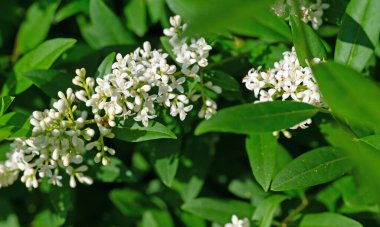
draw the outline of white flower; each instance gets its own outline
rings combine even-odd
[[[232,223],[228,223],[223,226],[228,227],[249,227],[250,225],[249,220],[247,218],[241,219],[239,219],[236,215],[232,215],[231,222]]]

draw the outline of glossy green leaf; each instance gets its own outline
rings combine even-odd
[[[158,122],[151,121],[147,127],[141,126],[140,124],[133,121],[126,121],[123,126],[119,126],[112,129],[112,131],[117,139],[129,142],[140,142],[149,140],[160,139],[168,138],[169,139],[175,139],[177,138],[173,132],[165,126]]]
[[[148,209],[153,209],[157,207],[149,200],[150,199],[140,192],[135,190],[124,188],[126,189],[116,189],[112,190],[109,194],[110,199],[114,205],[118,208],[120,212],[127,216],[134,217],[140,217],[143,215],[144,211]]]
[[[326,53],[325,48],[321,40],[311,27],[310,27],[297,17],[290,15],[290,19],[293,41],[300,64],[305,66],[307,65],[306,60],[310,63],[313,58],[321,58],[326,57]]]
[[[151,161],[154,167],[154,168],[161,180],[166,186],[171,187],[172,183],[177,172],[179,162],[180,146],[181,145],[180,140],[176,140],[160,139],[162,140],[149,141],[146,145],[146,149],[149,155]]]
[[[38,45],[43,42],[46,37],[47,36],[54,18],[55,11],[58,6],[59,1],[47,1],[43,3],[38,1],[30,6],[27,11],[25,20],[21,24],[17,36],[16,40],[15,53],[13,54],[19,55],[23,54],[33,49]]]
[[[242,94],[241,91],[239,82],[233,77],[227,73],[223,71],[217,70],[212,70],[209,75],[209,79],[213,84],[218,86],[222,88],[222,91],[221,96],[222,96],[229,100],[232,99],[241,99]]]
[[[256,198],[260,198],[260,199],[264,198],[267,194],[261,189],[259,184],[256,183],[252,177],[244,177],[237,179],[235,179],[229,184],[228,189],[230,192],[239,197],[245,199],[250,199],[254,200]]]
[[[101,63],[98,68],[95,75],[96,79],[98,77],[103,77],[105,75],[109,74],[112,70],[112,65],[115,61],[115,58],[116,54],[117,53],[113,52],[109,54],[108,54]]]
[[[83,17],[78,17],[78,23],[83,37],[90,46],[95,49],[99,49],[105,47],[115,45],[123,45],[134,44],[135,40],[132,34],[128,32],[118,17],[102,0],[90,0],[90,14],[91,24],[88,24]]]
[[[145,34],[148,28],[147,25],[146,5],[145,0],[130,0],[124,9],[124,13],[126,17],[127,21],[128,28],[130,29],[136,34],[141,37]]]
[[[287,197],[282,195],[274,195],[267,198],[260,203],[257,207],[252,217],[252,220],[257,221],[258,221],[258,226],[261,227],[270,227],[276,210],[280,203],[287,199]]]
[[[336,213],[319,213],[315,214],[308,214],[304,216],[299,226],[302,227],[362,227],[362,225],[358,222],[352,219]]]
[[[14,67],[14,73],[9,76],[3,88],[3,93],[14,94],[18,94],[24,91],[32,85],[32,82],[24,76],[24,73],[30,71],[40,69],[49,69],[53,63],[57,60],[59,56],[75,44],[76,40],[72,39],[61,38],[57,38],[46,41],[38,46],[37,48],[27,54],[16,63]]]
[[[141,226],[144,227],[163,227],[161,226],[170,227],[174,227],[174,225],[173,221],[169,212],[165,210],[151,210],[144,212]]]
[[[31,81],[35,85],[39,88],[50,97],[53,98],[58,98],[57,93],[60,91],[66,92],[67,88],[72,87],[72,82],[73,76],[69,74],[62,72],[54,70],[35,70],[24,73],[23,75]]]
[[[230,221],[232,215],[236,215],[239,217],[249,217],[252,215],[254,208],[248,203],[243,202],[235,200],[224,200],[209,198],[198,198],[185,203],[181,208],[189,213],[193,214],[210,221],[214,221],[222,224],[227,223]]]
[[[363,77],[362,75],[355,70],[347,66],[332,62],[328,62],[323,64],[317,64],[312,67],[321,92],[326,102],[334,113],[342,117],[346,117],[351,120],[360,124],[365,124],[369,127],[377,126],[380,125],[380,118],[378,105],[378,97],[380,97],[380,88],[372,81],[368,78]]]
[[[377,22],[380,21],[380,1],[376,0],[352,0],[348,4],[339,33],[336,45],[334,59],[338,62],[351,67],[359,71],[362,71],[366,65],[374,51],[380,35],[380,24]]]
[[[0,117],[0,141],[4,139],[29,136],[31,133],[31,127],[29,121],[29,116],[19,112],[10,112]]]
[[[261,133],[259,134],[253,134],[249,136],[246,140],[246,149],[251,167],[251,168],[256,179],[265,191],[269,190],[270,185],[275,173],[277,150],[279,149],[279,145],[277,142],[277,138],[272,135],[272,133]]]
[[[272,102],[253,104],[244,104],[219,110],[211,119],[202,121],[195,130],[195,134],[198,135],[208,132],[226,132],[242,134],[247,134],[263,132],[271,132],[291,127],[298,123],[311,117],[318,111],[318,109],[310,105],[304,103],[284,101],[276,101]]]
[[[296,189],[300,189],[324,183],[328,182],[337,178],[349,171],[352,167],[351,161],[344,151],[330,147],[321,147],[305,153],[296,158],[281,170],[275,177],[272,183],[271,189],[277,191]]]
[[[1,97],[0,98],[0,117],[4,114],[11,104],[13,102],[14,98],[15,97],[7,96],[3,96]]]

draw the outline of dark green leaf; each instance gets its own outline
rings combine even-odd
[[[284,201],[288,197],[281,195],[274,195],[267,198],[260,203],[256,209],[252,217],[252,219],[258,221],[258,226],[261,227],[270,227],[276,210],[280,203]]]
[[[375,83],[368,78],[363,77],[362,75],[355,70],[347,66],[332,62],[328,62],[323,64],[319,64],[312,66],[313,70],[321,92],[325,100],[333,112],[339,116],[346,117],[350,120],[361,124],[365,124],[369,127],[377,126],[380,125],[380,118],[378,105],[378,97],[380,97],[380,89]]]
[[[124,9],[124,13],[126,17],[127,21],[128,28],[129,28],[136,34],[141,37],[146,33],[147,29],[147,20],[146,9],[145,0],[130,0]]]
[[[59,3],[58,1],[46,1],[43,3],[38,1],[31,5],[28,9],[26,13],[26,18],[21,24],[17,36],[15,50],[15,54],[20,55],[29,51],[33,49],[38,45],[43,42],[48,34],[54,15],[56,9]]]
[[[32,82],[25,77],[24,78],[24,73],[30,71],[40,69],[49,69],[53,63],[57,60],[60,55],[75,44],[76,40],[73,39],[57,38],[46,41],[38,46],[37,48],[27,54],[16,63],[14,67],[14,73],[9,76],[3,88],[3,93],[7,93],[18,94],[24,91],[32,85]]]
[[[205,137],[201,139],[199,138],[190,138],[183,146],[184,150],[181,156],[179,169],[177,174],[173,183],[172,189],[178,191],[185,202],[190,201],[198,196],[201,190],[205,181],[208,171],[210,165],[213,157],[215,153],[214,140],[212,137]]]
[[[272,102],[253,104],[245,104],[223,109],[217,112],[218,113],[208,120],[202,121],[195,130],[196,136],[204,133],[213,131],[220,132],[228,132],[242,134],[247,134],[263,132],[271,132],[291,127],[298,123],[311,117],[318,111],[318,109],[310,105],[304,103],[284,101],[276,101]]]
[[[352,166],[351,161],[347,155],[340,150],[330,147],[321,147],[305,153],[296,158],[281,170],[275,177],[272,183],[271,189],[277,191],[306,188],[312,186],[328,182],[344,174],[350,170]]]
[[[21,113],[19,112],[12,112],[4,115],[0,117],[0,141],[4,139],[10,138],[23,137],[29,136],[31,132],[31,127],[29,121],[29,116]]]
[[[181,145],[180,140],[170,140],[166,139],[164,140],[160,139],[162,140],[149,141],[146,145],[147,152],[149,153],[150,159],[153,164],[154,168],[161,180],[166,186],[171,187],[172,183],[177,172],[179,162],[180,146]]]
[[[332,213],[319,213],[317,214],[309,214],[305,215],[301,222],[299,226],[302,227],[362,227],[362,225],[358,222],[354,220],[344,216],[340,214]]]
[[[253,134],[249,136],[246,140],[246,149],[251,167],[251,168],[256,179],[266,192],[269,188],[272,180],[275,173],[277,151],[279,148],[276,137],[273,136],[272,133],[261,133],[259,134]]]
[[[148,197],[147,197],[143,194],[141,192],[130,189],[115,189],[111,191],[109,195],[110,199],[115,206],[120,210],[120,212],[127,216],[136,217],[141,217],[143,214],[145,210],[155,208],[155,205],[152,204]]]
[[[126,121],[123,126],[119,126],[112,129],[112,131],[117,139],[129,142],[140,142],[149,140],[160,139],[168,138],[169,139],[175,139],[177,138],[173,132],[165,126],[158,122],[150,121],[148,127],[141,126],[137,123],[133,121]]]
[[[71,87],[72,85],[72,80],[73,76],[69,74],[62,72],[54,70],[34,70],[24,73],[23,75],[31,81],[35,85],[39,88],[50,97],[53,98],[57,98],[57,94],[60,90],[61,91],[65,92],[67,88]]]
[[[379,39],[380,29],[380,24],[377,22],[380,21],[380,1],[376,0],[352,0],[348,4],[339,33],[336,44],[334,60],[338,62],[349,66],[359,71],[363,70],[373,53],[376,45]]]
[[[224,200],[208,198],[198,198],[185,203],[182,207],[182,209],[190,213],[210,221],[214,221],[222,224],[227,223],[230,221],[232,215],[236,215],[241,218],[245,217],[249,217],[252,215],[254,208],[250,204],[235,200]]]
[[[115,45],[123,45],[134,44],[135,40],[133,36],[127,31],[119,19],[117,15],[112,12],[102,0],[90,0],[90,14],[91,24],[88,24],[83,17],[78,17],[78,21],[79,25],[82,35],[87,42],[91,47],[95,49],[99,49],[105,47]]]
[[[104,59],[99,66],[95,75],[96,79],[98,77],[102,77],[108,74],[112,71],[112,64],[114,63],[116,54],[115,52],[112,52],[104,58]]]
[[[291,15],[290,18],[292,33],[293,37],[293,41],[300,64],[305,66],[307,65],[306,60],[310,63],[312,59],[317,57],[321,59],[326,56],[326,52],[323,44],[321,40],[315,32],[306,24],[297,17]]]
[[[15,97],[7,96],[3,96],[1,97],[0,98],[0,117],[4,114],[11,104],[13,102],[14,98]]]
[[[18,218],[16,214],[13,210],[11,206],[8,202],[6,199],[5,201],[2,197],[2,201],[0,204],[0,211],[1,209],[0,216],[0,226],[5,227],[18,227],[20,226]]]

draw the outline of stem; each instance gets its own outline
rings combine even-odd
[[[293,221],[294,218],[302,211],[308,206],[309,202],[303,191],[300,195],[301,202],[295,209],[291,211],[287,217],[281,222],[281,227],[287,227],[287,223]]]

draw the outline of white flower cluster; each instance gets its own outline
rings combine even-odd
[[[226,227],[249,227],[250,225],[249,220],[247,218],[241,219],[240,219],[235,215],[233,215],[231,219],[231,223],[228,223],[223,226]]]
[[[329,8],[330,5],[327,3],[322,3],[322,0],[317,0],[316,3],[310,4],[309,6],[305,5],[301,5],[302,20],[306,23],[311,22],[311,24],[314,30],[316,30],[322,25],[323,21],[322,16],[323,18],[324,10]]]
[[[243,82],[248,90],[253,90],[255,97],[259,99],[254,103],[272,101],[280,98],[283,100],[292,100],[298,102],[302,102],[317,106],[321,106],[322,105],[320,93],[317,84],[310,68],[311,67],[302,67],[298,61],[294,46],[291,52],[287,51],[283,53],[283,59],[274,63],[274,68],[269,69],[265,72],[261,70],[261,66],[256,69],[252,68],[248,73],[248,75],[243,78]],[[307,124],[311,124],[311,119],[309,119],[296,125],[291,129],[302,128],[307,128]],[[321,61],[320,59],[316,58],[312,60],[316,63]]]
[[[21,181],[25,183],[28,188],[38,188],[40,178],[47,178],[50,184],[62,186],[62,172],[66,172],[70,177],[70,187],[76,187],[76,178],[80,183],[92,184],[92,179],[82,174],[87,170],[87,166],[83,164],[83,154],[86,150],[85,141],[91,140],[95,133],[93,129],[84,126],[87,116],[87,111],[81,111],[80,116],[75,118],[74,113],[78,107],[72,103],[75,101],[75,95],[70,87],[65,93],[61,92],[57,93],[60,99],[53,104],[54,108],[43,112],[35,111],[31,117],[30,122],[33,127],[32,132],[32,136],[28,138],[16,138],[11,145],[11,150],[7,155],[8,159],[0,166],[0,172],[9,171],[3,177],[9,179],[4,182],[0,181],[0,186],[6,186],[13,182],[17,177],[19,172],[22,172]]]
[[[209,45],[208,45],[204,38],[195,39],[193,38],[189,40],[189,38],[182,35],[188,25],[181,23],[181,17],[178,15],[170,18],[170,23],[172,27],[163,30],[166,36],[170,37],[169,42],[172,47],[172,50],[176,58],[177,63],[179,63],[181,67],[181,72],[187,76],[199,81],[206,87],[218,94],[222,92],[221,88],[215,85],[210,81],[203,83],[203,77],[199,75],[200,67],[205,67],[208,65],[208,61],[209,51],[213,48]],[[201,97],[203,102],[203,106],[198,115],[201,118],[209,119],[212,115],[216,113],[217,105],[211,98],[205,97],[205,95],[202,91],[201,94],[196,94],[194,91],[190,96],[191,101],[195,101]]]
[[[156,117],[155,105],[157,104],[170,109],[170,113],[173,117],[179,115],[180,119],[184,120],[187,114],[193,107],[189,102],[188,96],[184,95],[185,90],[183,85],[186,81],[186,76],[176,76],[176,67],[167,63],[168,54],[164,53],[160,50],[152,50],[149,42],[145,42],[142,49],[138,47],[133,53],[127,54],[124,58],[121,54],[117,54],[116,61],[112,66],[112,72],[102,78],[97,78],[95,92],[90,99],[86,101],[86,106],[91,106],[97,122],[107,119],[108,125],[112,127],[116,125],[114,121],[115,117],[122,118],[133,116],[135,121],[141,121],[144,126],[148,126],[148,120]],[[104,111],[103,117],[99,114]]]
[[[311,4],[307,1],[300,1],[301,19],[306,23],[312,22],[311,23],[311,24],[314,30],[318,30],[320,26],[321,26],[323,22],[323,18],[324,10],[328,9],[331,6],[327,3],[323,3],[322,0],[316,0],[316,2]],[[292,0],[287,0],[285,4],[284,0],[278,0],[272,7],[273,12],[278,16],[281,17],[285,15],[287,6],[292,7],[293,3],[292,4]]]
[[[221,88],[209,82],[204,83],[202,77],[198,75],[199,67],[206,67],[208,54],[211,48],[203,38],[191,40],[191,44],[187,45],[187,38],[180,38],[180,31],[185,27],[181,25],[179,15],[169,19],[173,27],[165,30],[165,34],[172,34],[171,42],[177,55],[177,61],[182,64],[182,72],[176,72],[176,66],[170,65],[167,61],[168,55],[161,50],[153,50],[149,42],[145,42],[142,48],[138,48],[133,52],[124,56],[118,54],[112,66],[112,72],[99,78],[86,77],[85,69],[76,69],[76,76],[72,82],[81,89],[75,92],[71,88],[67,88],[66,95],[62,92],[57,93],[60,99],[53,104],[54,109],[48,109],[43,112],[35,111],[29,121],[33,127],[31,138],[16,138],[11,145],[11,150],[7,155],[8,159],[0,164],[0,187],[8,186],[14,182],[21,171],[22,173],[21,181],[25,183],[28,188],[36,188],[42,178],[47,178],[52,185],[62,186],[63,172],[67,173],[70,178],[70,187],[76,187],[76,180],[85,184],[92,184],[92,179],[83,173],[89,168],[84,164],[84,153],[94,149],[98,151],[94,159],[96,163],[108,164],[110,160],[109,155],[115,155],[115,150],[104,145],[104,137],[113,138],[112,128],[116,126],[119,120],[131,117],[136,121],[147,127],[150,119],[157,117],[157,106],[170,109],[170,115],[174,117],[179,116],[180,120],[184,120],[187,114],[194,107],[190,103],[202,98],[203,106],[198,115],[207,119],[216,112],[217,106],[213,100],[205,96],[202,89],[206,88],[217,93],[221,93]],[[87,111],[79,111],[75,102],[82,102],[91,109],[94,115],[93,119],[87,119]],[[91,140],[97,132],[87,125],[96,124],[100,136],[95,140]],[[193,89],[187,90],[187,79],[192,79]]]

